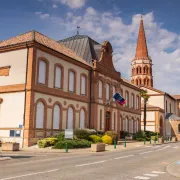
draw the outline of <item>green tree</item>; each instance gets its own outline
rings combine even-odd
[[[150,97],[147,93],[147,91],[142,89],[140,92],[140,96],[143,98],[144,102],[144,131],[146,131],[146,105],[149,98]]]

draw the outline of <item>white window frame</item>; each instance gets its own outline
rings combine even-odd
[[[115,95],[116,91],[116,87],[114,86],[112,87],[113,91],[113,97]],[[115,101],[114,97],[113,100],[114,101]]]
[[[45,112],[45,107],[43,102],[39,101],[37,104],[36,111],[36,128],[44,128],[44,124]]]
[[[109,100],[110,98],[110,86],[107,82],[106,84],[106,100]]]
[[[69,91],[71,92],[75,92],[75,73],[73,71],[69,71]]]
[[[99,92],[99,98],[103,99],[102,98],[102,93],[103,87],[102,89],[103,85],[103,84],[101,80],[99,80],[98,84],[99,88],[98,86],[99,90],[98,88]]]
[[[61,111],[60,106],[56,104],[53,109],[53,129],[59,129],[60,127],[60,122],[61,118],[60,120],[61,116],[60,115]],[[57,108],[59,109],[56,109]]]
[[[81,95],[86,95],[86,76],[82,75],[81,78]]]
[[[80,128],[85,128],[85,110],[83,109],[81,109],[80,114]]]
[[[67,120],[68,118],[67,127],[69,129],[73,129],[74,121],[73,122],[74,118],[74,109],[71,107],[69,107],[68,110],[68,116]]]
[[[60,66],[56,66],[55,71],[55,88],[62,88],[62,68]],[[59,72],[57,71],[60,70]]]
[[[47,68],[47,62],[43,60],[39,60],[39,66],[38,79],[38,83],[42,84],[46,84],[46,80]]]

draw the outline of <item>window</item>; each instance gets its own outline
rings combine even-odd
[[[136,109],[139,109],[139,96],[137,96],[136,99]]]
[[[85,76],[81,76],[81,95],[85,95],[86,93],[86,77]]]
[[[109,94],[110,90],[109,92],[110,87],[109,84],[106,84],[106,100],[109,100]]]
[[[56,104],[54,107],[53,112],[53,129],[60,129],[60,109],[59,105]]]
[[[170,114],[171,112],[171,102],[169,106],[170,106]]]
[[[131,107],[134,108],[134,94],[132,94],[131,97]]]
[[[62,71],[61,67],[57,66],[56,65],[55,72],[55,88],[62,88]]]
[[[80,128],[85,128],[85,111],[82,109],[81,108],[80,115]]]
[[[123,130],[122,123],[122,117],[120,115],[120,124],[119,122],[120,128],[119,128],[121,132]]]
[[[71,71],[69,73],[69,90],[70,92],[74,92],[75,90],[75,73]]]
[[[44,104],[42,102],[38,102],[36,109],[36,128],[43,128],[44,126],[44,111],[45,113],[44,108]]]
[[[102,98],[102,81],[99,80],[99,98]]]
[[[113,88],[113,96],[114,96],[116,92],[115,89],[116,89],[114,85]],[[114,97],[113,100],[114,101],[115,101]]]
[[[114,111],[114,119],[112,121],[112,130],[115,131],[115,127],[116,117],[116,113]]]
[[[73,121],[74,115],[74,111],[72,107],[69,107],[68,110],[68,120],[67,125],[68,129],[73,129]]]
[[[136,121],[134,121],[134,133],[136,133],[137,132],[136,127]]]
[[[136,124],[137,127],[136,128],[137,133],[139,130],[139,121],[137,119]]]
[[[46,75],[47,71],[46,73],[47,69],[47,63],[45,61],[41,60],[39,62],[39,71],[38,82],[42,84],[46,84]]]
[[[103,121],[102,118],[102,110],[100,110],[100,129],[101,131],[104,127]]]
[[[180,133],[180,124],[178,124],[178,133]]]
[[[125,124],[126,122],[125,127],[125,131],[128,131],[128,119],[126,117]]]
[[[21,135],[21,131],[19,130],[10,130],[10,137],[20,137]]]
[[[129,93],[126,91],[125,95],[126,107],[129,107]]]

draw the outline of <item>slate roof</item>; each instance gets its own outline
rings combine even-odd
[[[100,56],[101,48],[101,44],[92,39],[88,36],[84,35],[77,35],[61,40],[58,41],[58,42],[64,45],[73,51],[79,56],[87,62],[92,65],[93,60],[96,59],[98,61]]]
[[[28,42],[36,42],[49,48],[53,50],[63,54],[76,60],[85,64],[89,66],[89,62],[88,64],[84,59],[79,56],[74,52],[70,49],[54,40],[36,31],[31,31],[26,33],[25,33],[18,36],[13,37],[7,40],[1,41],[0,44],[0,49],[6,47],[14,45],[22,44]]]

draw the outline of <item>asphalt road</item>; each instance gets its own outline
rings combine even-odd
[[[147,147],[134,149],[130,149],[126,151],[107,152],[99,153],[86,153],[77,155],[69,154],[47,154],[43,153],[33,154],[21,153],[14,156],[12,160],[0,161],[0,180],[62,180],[101,180],[99,179],[108,180],[131,180],[136,179],[171,180],[175,180],[180,179],[171,175],[166,171],[166,167],[171,163],[175,161],[180,159],[180,143],[173,143],[169,144],[159,145],[152,147]],[[5,154],[10,156],[12,154]]]

